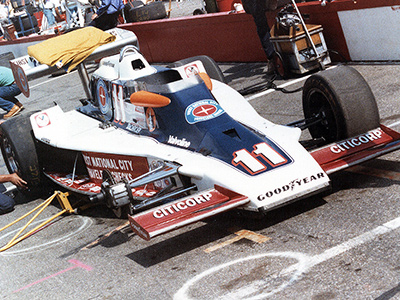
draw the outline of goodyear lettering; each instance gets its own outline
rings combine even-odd
[[[257,198],[260,202],[266,199],[285,192],[294,190],[296,187],[305,185],[314,181],[325,177],[325,174],[321,172],[314,175],[308,176],[301,179],[296,179],[281,187],[268,191],[265,193],[258,196]]]
[[[153,212],[153,217],[159,219],[169,215],[171,215],[177,212],[179,212],[194,206],[199,205],[208,201],[212,199],[212,194],[210,193],[206,193],[204,194],[198,195],[187,199],[159,209]]]
[[[333,153],[337,154],[343,152],[352,148],[355,148],[362,145],[362,144],[366,144],[375,140],[377,140],[381,138],[382,137],[382,133],[381,129],[376,129],[378,130],[371,131],[367,133],[351,139],[345,141],[339,144],[336,144],[330,147],[330,149]]]
[[[109,67],[114,68],[115,66],[116,65],[110,62],[111,61],[106,61],[102,63],[104,64],[102,65]]]

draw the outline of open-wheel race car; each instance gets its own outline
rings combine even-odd
[[[330,186],[329,174],[400,148],[400,135],[379,123],[379,115],[375,99],[367,83],[355,69],[345,66],[340,66],[319,72],[309,77],[303,86],[303,106],[305,119],[286,125],[275,124],[260,116],[242,95],[224,83],[224,76],[216,63],[208,56],[198,56],[173,63],[166,67],[150,65],[134,45],[127,45],[117,54],[103,58],[90,80],[83,80],[88,98],[77,110],[65,112],[57,105],[29,116],[18,116],[1,124],[1,149],[9,171],[19,173],[28,182],[31,190],[40,189],[43,180],[47,178],[67,189],[87,196],[89,200],[105,202],[120,217],[128,216],[132,229],[141,237],[147,239],[233,208],[261,213],[325,190]],[[28,58],[23,64],[21,58],[12,63],[18,66],[22,80],[53,68],[31,63]],[[309,129],[312,140],[305,142],[299,140],[303,129]],[[121,47],[117,40],[115,48]]]

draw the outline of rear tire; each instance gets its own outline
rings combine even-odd
[[[322,122],[308,128],[312,137],[316,139],[323,138],[326,143],[330,143],[361,134],[375,128],[379,127],[380,123],[379,113],[375,98],[368,84],[359,72],[353,68],[346,66],[340,66],[317,73],[308,78],[303,87],[303,109],[305,118],[311,118],[319,114],[322,116]]]
[[[40,191],[41,183],[41,173],[32,130],[31,124],[28,116],[20,115],[3,122],[0,126],[0,144],[2,155],[9,173],[16,173],[28,183],[28,189],[19,188],[19,190],[25,194],[36,194]]]
[[[222,72],[217,63],[210,57],[205,55],[200,55],[202,56],[196,56],[180,60],[173,63],[167,66],[171,68],[178,67],[188,64],[195,61],[200,60],[202,63],[209,77],[216,80],[226,83],[225,77]]]

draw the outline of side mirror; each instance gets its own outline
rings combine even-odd
[[[131,94],[130,98],[130,102],[135,105],[137,106],[148,107],[163,107],[169,105],[171,101],[169,98],[158,94],[146,91],[139,91],[132,94]]]
[[[208,74],[204,73],[205,72],[201,72],[197,75],[199,75],[201,79],[202,79],[207,87],[211,92],[212,89],[212,82]]]

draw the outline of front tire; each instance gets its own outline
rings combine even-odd
[[[353,68],[346,66],[338,66],[338,67],[322,71],[309,77],[306,81],[303,88],[303,110],[306,119],[317,116],[321,118],[321,122],[309,127],[309,132],[314,139],[323,139],[326,143],[330,143],[361,134],[375,128],[379,127],[380,121],[379,114],[375,98],[368,84],[359,72]]]
[[[29,117],[21,115],[3,122],[0,126],[0,148],[7,168],[10,174],[12,173],[16,173],[28,183],[28,189],[19,188],[21,192],[34,194],[38,192],[41,184],[41,174],[32,129],[30,122]]]

